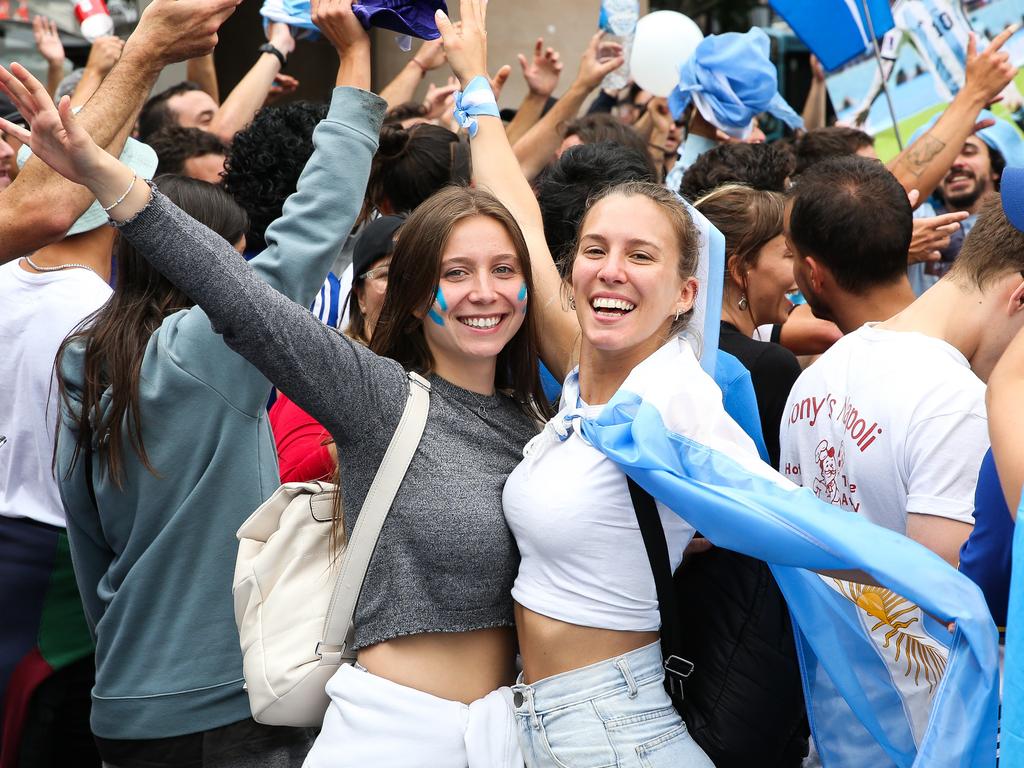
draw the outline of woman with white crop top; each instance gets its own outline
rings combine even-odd
[[[539,207],[497,119],[481,117],[471,143],[475,183],[492,191],[517,219],[530,250],[534,281],[531,308],[541,314],[540,352],[546,366],[566,382],[561,411],[526,449],[526,459],[510,476],[503,495],[506,516],[523,557],[513,591],[523,674],[514,691],[519,734],[527,765],[589,768],[593,766],[711,766],[710,761],[689,736],[664,689],[655,588],[623,473],[570,429],[572,413],[607,403],[631,370],[667,343],[676,345],[696,299],[697,236],[684,206],[667,189],[649,184],[626,184],[594,200],[582,225],[569,296],[562,295],[562,283],[545,242]],[[693,528],[659,504],[670,548],[677,566]],[[448,57],[458,75],[471,68],[450,52]],[[578,353],[579,372],[572,370]]]

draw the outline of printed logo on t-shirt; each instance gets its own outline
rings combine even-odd
[[[857,496],[857,483],[851,479],[849,471],[845,471],[847,449],[865,453],[883,432],[877,421],[869,421],[847,395],[840,404],[839,399],[830,392],[822,396],[810,396],[794,403],[787,418],[794,431],[824,426],[822,420],[831,421],[830,425],[843,436],[838,444],[827,438],[818,441],[812,457],[801,456],[802,460],[813,459],[814,475],[803,478],[800,463],[785,462],[782,468],[785,475],[800,485],[810,485],[818,498],[856,513],[860,511],[860,502]]]

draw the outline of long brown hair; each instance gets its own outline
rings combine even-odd
[[[105,305],[82,321],[60,346],[55,363],[59,400],[72,418],[77,435],[70,471],[83,451],[92,452],[92,433],[99,435],[98,454],[116,487],[122,489],[125,478],[125,444],[130,445],[148,471],[157,474],[149,460],[141,435],[139,387],[143,357],[151,336],[170,314],[193,306],[193,302],[149,264],[125,238],[120,238],[116,252],[116,281],[113,294]],[[166,175],[156,178],[160,191],[191,216],[232,243],[236,243],[247,229],[248,221],[246,214],[221,187],[183,176]],[[61,371],[64,355],[73,346],[84,346],[83,387],[80,403],[68,392]],[[109,388],[111,402],[101,415],[100,400]]]
[[[434,361],[423,330],[423,320],[434,301],[440,279],[443,254],[453,231],[460,222],[475,216],[486,216],[502,224],[512,240],[528,295],[533,296],[533,280],[528,248],[518,224],[505,206],[487,191],[450,185],[439,191],[415,209],[403,225],[392,256],[385,299],[369,347],[376,354],[396,360],[406,369],[426,376],[432,372]],[[540,383],[538,362],[539,351],[536,315],[527,304],[527,310],[521,327],[497,356],[495,389],[507,392],[528,416],[543,422],[553,414]],[[334,502],[332,542],[335,546],[343,539],[344,523],[339,489]],[[333,482],[340,484],[340,472],[336,469]]]

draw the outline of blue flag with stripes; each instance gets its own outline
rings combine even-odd
[[[1017,524],[1014,533],[1010,594],[1006,633],[1006,648],[1001,737],[1001,765],[1016,768],[1024,767],[1024,526]],[[1022,520],[1021,511],[1024,507],[1023,502],[1017,512],[1018,523]]]
[[[792,614],[813,737],[825,767],[971,768],[995,765],[998,697],[998,634],[979,588],[933,553],[911,540],[819,500],[810,489],[798,488],[759,460],[749,440],[723,410],[717,387],[701,370],[690,346],[682,339],[673,339],[632,371],[616,394],[596,417],[568,414],[585,439],[653,495],[719,546],[769,562]],[[562,402],[574,402],[579,390],[576,372],[567,379]],[[845,580],[853,575],[873,586]]]
[[[769,0],[771,7],[787,22],[794,32],[818,58],[826,70],[832,71],[869,50],[873,42],[869,32],[870,26],[865,15],[863,0]],[[889,0],[868,0],[867,4],[876,39],[895,27]]]

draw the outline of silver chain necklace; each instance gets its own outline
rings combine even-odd
[[[85,269],[93,273],[102,278],[96,270],[84,264],[74,263],[70,263],[54,266],[41,266],[36,264],[32,261],[31,257],[27,255],[23,257],[30,267],[37,271],[42,273],[58,271],[70,268],[80,268]]]

